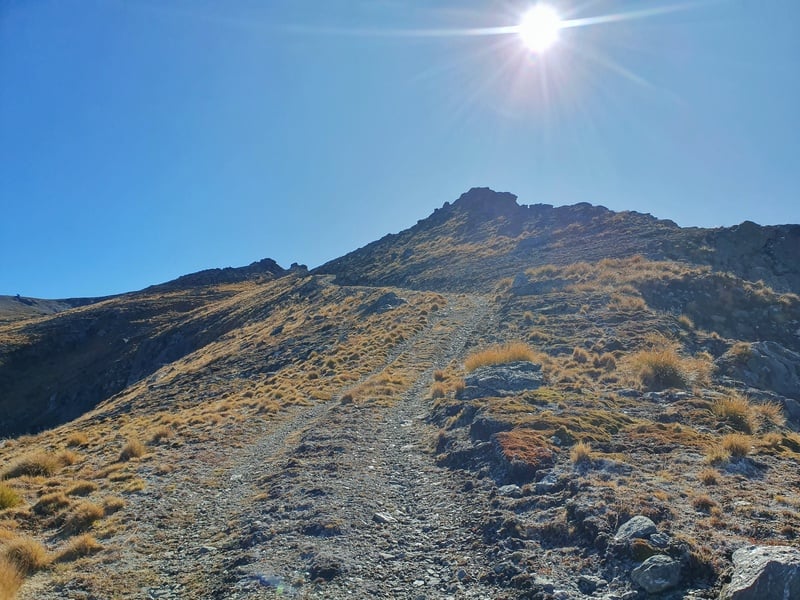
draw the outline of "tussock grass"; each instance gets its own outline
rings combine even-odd
[[[88,437],[85,433],[81,432],[72,432],[68,437],[66,441],[67,447],[80,447],[88,445],[89,441]]]
[[[721,443],[722,448],[729,453],[730,456],[738,458],[743,457],[748,455],[752,446],[752,440],[750,436],[739,434],[729,434],[724,436],[723,437]]]
[[[629,355],[625,360],[625,366],[645,389],[656,391],[672,388],[685,388],[693,384],[704,384],[709,380],[713,366],[712,362],[706,356],[695,358],[681,357],[674,344],[668,347],[664,347],[641,350]]]
[[[12,600],[16,597],[16,593],[23,583],[23,575],[15,564],[4,557],[0,557],[0,600]]]
[[[35,539],[27,537],[18,537],[7,544],[3,549],[1,558],[14,565],[19,572],[24,575],[30,575],[48,566],[52,560],[51,557],[43,545]]]
[[[138,458],[144,455],[146,449],[144,444],[140,440],[133,438],[127,440],[120,453],[119,459],[122,463],[130,460],[133,458]]]
[[[72,496],[85,496],[90,494],[98,489],[98,485],[93,482],[89,481],[80,480],[75,482],[67,491],[67,495]]]
[[[768,402],[762,403],[753,404],[753,409],[756,415],[763,425],[765,424],[780,428],[786,426],[786,417],[782,406],[776,402]]]
[[[103,508],[91,502],[82,502],[73,508],[68,514],[64,523],[64,531],[68,533],[78,533],[87,529],[92,526],[92,524],[105,516],[105,512]]]
[[[719,473],[715,469],[709,468],[705,468],[698,473],[698,479],[705,485],[716,485],[719,481],[718,477]]]
[[[52,515],[69,506],[71,502],[63,492],[54,492],[41,496],[33,507],[33,511],[37,514],[42,515]]]
[[[105,514],[108,515],[112,514],[116,512],[125,506],[125,500],[118,496],[108,496],[103,501],[103,509]]]
[[[46,477],[52,475],[64,466],[58,456],[46,452],[40,451],[20,457],[0,472],[0,480],[20,477],[25,476],[42,476]]]
[[[467,357],[464,364],[467,372],[470,372],[484,366],[503,364],[513,362],[521,361],[536,362],[537,358],[537,353],[526,344],[519,342],[508,343],[508,344],[493,346],[484,350],[473,354]]]
[[[157,444],[169,439],[172,437],[174,432],[172,428],[167,426],[158,426],[152,433],[150,439],[150,444]]]
[[[54,560],[56,562],[70,562],[86,556],[91,555],[103,549],[103,547],[91,534],[82,534],[71,539],[64,548],[57,553]]]
[[[446,386],[441,383],[437,382],[432,386],[431,391],[431,398],[433,399],[442,398],[446,396],[447,389]]]
[[[584,464],[590,462],[594,458],[594,453],[590,444],[585,442],[577,442],[572,448],[570,452],[570,459],[573,464]]]
[[[747,397],[736,393],[715,400],[712,406],[712,412],[720,419],[726,422],[735,429],[741,432],[749,434],[754,432],[758,427],[758,421],[753,407]]]
[[[0,510],[2,510],[16,506],[22,502],[22,498],[16,490],[9,486],[4,484],[0,484]]]

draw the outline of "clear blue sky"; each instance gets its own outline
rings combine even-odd
[[[431,35],[445,31],[516,25],[530,3],[485,1],[315,0],[0,0],[0,293],[54,298],[101,295],[134,290],[203,268],[238,266],[266,257],[315,266],[411,224],[475,185],[514,192],[522,204],[586,202],[650,213],[689,226],[732,225],[748,219],[764,224],[800,222],[800,2],[794,0],[696,2],[691,9],[561,30],[559,43],[540,56],[524,48],[518,35]],[[674,5],[657,1],[551,1],[564,18],[582,19]]]

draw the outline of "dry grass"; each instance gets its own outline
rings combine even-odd
[[[172,437],[174,432],[172,428],[168,426],[158,426],[152,433],[150,439],[150,444],[157,444],[169,439]]]
[[[768,425],[780,428],[786,426],[786,418],[782,405],[776,402],[768,402],[751,405],[757,417],[761,421],[762,429],[764,425]]]
[[[435,382],[431,389],[431,398],[434,399],[446,397],[447,387],[441,383]]]
[[[55,558],[55,562],[68,562],[76,560],[83,557],[91,555],[103,549],[103,547],[94,537],[88,534],[83,534],[73,538],[67,543],[65,547],[58,552]]]
[[[706,494],[700,494],[692,498],[692,506],[696,509],[703,512],[708,512],[714,507],[718,504]]]
[[[93,482],[89,481],[80,480],[75,482],[67,491],[67,495],[72,496],[86,496],[98,489],[98,485]]]
[[[721,443],[722,448],[731,456],[739,458],[746,456],[750,452],[752,445],[752,440],[750,436],[739,434],[730,434],[723,436]]]
[[[53,515],[72,504],[63,492],[54,492],[41,496],[33,507],[33,511],[37,514],[46,516]]]
[[[589,462],[593,459],[594,455],[591,445],[585,442],[577,442],[572,448],[570,452],[570,459],[575,465],[579,464]]]
[[[467,357],[464,364],[467,372],[470,372],[484,366],[494,365],[520,361],[536,362],[537,358],[537,353],[526,344],[519,342],[515,342],[502,345],[493,346],[484,350],[473,354]]]
[[[119,460],[123,462],[129,461],[133,458],[138,458],[144,455],[146,449],[144,444],[140,440],[133,438],[127,440],[120,453]]]
[[[0,510],[2,510],[16,506],[22,502],[22,498],[16,490],[9,486],[4,484],[0,484]]]
[[[732,427],[741,432],[751,434],[758,428],[758,420],[751,404],[748,398],[742,395],[734,393],[728,396],[715,400],[712,406],[712,412],[720,419],[727,422]]]
[[[67,447],[82,447],[88,445],[89,441],[88,437],[85,433],[81,432],[72,432],[68,437],[66,441]]]
[[[20,573],[24,575],[29,575],[44,568],[50,564],[51,558],[49,554],[42,544],[33,538],[23,537],[18,537],[10,542],[3,548],[2,557],[7,561],[13,564]]]
[[[693,384],[704,384],[709,381],[713,365],[710,359],[705,355],[695,358],[684,357],[679,354],[675,343],[665,340],[652,348],[634,352],[625,359],[625,367],[645,389],[656,391],[672,388],[685,388]]]
[[[698,479],[705,485],[716,485],[719,480],[718,478],[719,474],[715,469],[707,468],[700,471],[698,475]]]
[[[25,476],[51,476],[61,468],[63,464],[58,456],[43,451],[39,451],[19,458],[0,472],[0,479],[7,479]]]
[[[64,523],[64,530],[68,533],[78,533],[87,529],[92,526],[92,524],[105,516],[105,512],[103,508],[90,502],[82,502],[73,508],[68,514]]]
[[[14,563],[3,557],[0,557],[0,600],[12,600],[16,597],[16,593],[21,586],[23,581],[23,575]]]
[[[118,511],[125,506],[125,500],[118,496],[108,496],[103,501],[103,509],[105,514],[108,515]]]

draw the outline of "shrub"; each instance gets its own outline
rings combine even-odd
[[[536,353],[526,344],[518,342],[501,345],[497,345],[471,355],[465,360],[465,369],[470,372],[484,366],[502,364],[519,361],[535,362],[536,358]]]
[[[21,586],[23,581],[23,577],[16,565],[4,557],[0,557],[0,600],[13,600],[16,596],[16,592]]]
[[[24,575],[28,575],[44,568],[50,563],[51,559],[47,551],[42,544],[32,538],[24,537],[20,537],[13,540],[4,547],[2,557],[7,561],[13,564],[20,573]]]
[[[63,466],[57,456],[44,452],[37,452],[22,457],[13,462],[0,473],[0,479],[7,479],[25,476],[50,476]]]
[[[723,436],[721,445],[723,449],[729,453],[733,457],[745,457],[750,451],[752,443],[750,436],[739,434],[729,434],[724,436]]]
[[[591,461],[593,457],[593,452],[590,444],[585,442],[577,442],[572,448],[570,452],[570,458],[573,464],[578,464],[585,463]]]
[[[4,484],[0,484],[0,510],[2,510],[13,507],[21,503],[22,499],[19,493],[11,487]]]
[[[139,439],[129,439],[122,449],[118,460],[125,462],[135,458],[141,457],[145,452],[145,447]]]
[[[82,535],[72,538],[63,549],[59,551],[55,559],[56,562],[69,562],[95,553],[99,551],[104,547],[92,536],[88,534],[82,534]]]
[[[730,426],[739,431],[746,433],[753,433],[757,428],[757,420],[752,406],[748,398],[739,394],[733,394],[729,396],[715,400],[712,406],[712,412],[719,418],[727,422]]]

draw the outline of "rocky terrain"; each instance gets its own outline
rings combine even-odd
[[[800,475],[800,289],[798,226],[679,229],[673,222],[581,204],[572,207],[518,206],[514,196],[477,188],[400,234],[392,235],[315,270],[283,269],[268,259],[241,269],[208,270],[138,292],[77,306],[41,304],[41,311],[0,311],[0,541],[0,598],[504,598],[629,600],[695,598],[738,600],[800,598]]]

